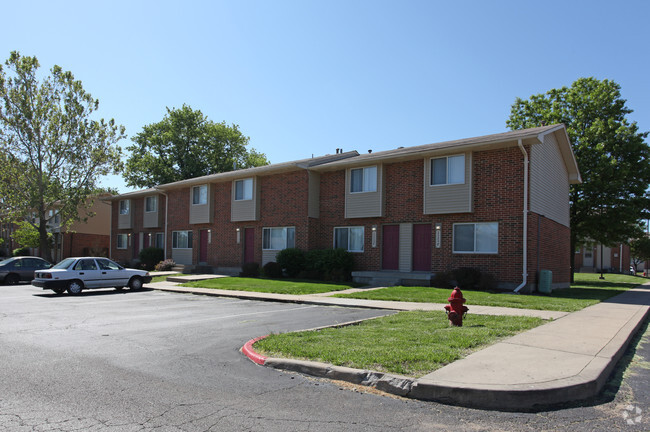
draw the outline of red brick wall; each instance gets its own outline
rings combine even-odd
[[[63,253],[62,258],[81,256],[107,254],[109,247],[109,236],[107,235],[76,233],[65,233],[63,236]]]
[[[528,218],[529,241],[528,246],[528,281],[535,288],[539,282],[539,270],[552,270],[552,283],[554,288],[568,287],[570,280],[570,254],[572,253],[570,245],[570,228],[535,213],[531,213]]]

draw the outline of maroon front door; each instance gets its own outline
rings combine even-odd
[[[150,247],[150,238],[151,234],[147,233],[145,233],[143,237],[143,248],[147,248]]]
[[[133,251],[132,258],[134,259],[138,259],[140,250],[139,249],[139,234],[133,232],[132,237],[132,241]]]
[[[413,226],[413,263],[412,263],[414,271],[425,271],[429,272],[431,269],[431,255],[432,251],[431,244],[431,225],[427,224],[417,224]]]
[[[399,270],[399,225],[383,225],[382,246],[382,268],[385,270]]]
[[[245,228],[244,233],[244,263],[255,262],[255,228]]]
[[[200,230],[200,234],[199,257],[199,263],[207,263],[208,239],[209,235],[208,230]]]

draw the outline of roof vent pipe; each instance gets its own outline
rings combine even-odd
[[[368,154],[371,154],[372,153],[372,149],[369,149],[368,152]]]
[[[523,249],[522,260],[523,264],[522,273],[522,282],[513,292],[518,293],[522,288],[527,285],[527,239],[528,235],[527,228],[528,204],[528,181],[529,159],[528,153],[524,147],[520,138],[518,141],[518,145],[524,156],[524,177],[523,206]]]

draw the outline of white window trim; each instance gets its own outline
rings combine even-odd
[[[349,173],[349,179],[350,177],[349,186],[349,193],[352,194],[375,193],[379,190],[379,165],[371,165],[371,166],[359,167],[354,168],[350,168]],[[363,182],[361,191],[357,191],[353,192],[352,190],[352,171],[362,169],[362,178]],[[375,190],[363,190],[366,186],[365,181],[365,170],[371,168],[375,168]]]
[[[336,248],[336,229],[348,229],[348,243],[346,251],[353,253],[361,253],[365,252],[365,226],[338,226],[333,228],[333,248]],[[349,229],[360,228],[362,231],[362,250],[350,250],[350,238]]]
[[[193,248],[193,244],[192,247],[174,247],[173,245],[174,233],[184,232],[187,233],[192,233],[192,230],[175,230],[177,231],[172,231],[172,249],[177,250],[192,250]],[[189,234],[188,236],[188,245],[189,243]]]
[[[266,230],[279,229],[293,229],[294,231],[294,245],[291,247],[295,247],[295,226],[281,226],[277,227],[263,227],[262,230],[262,250],[265,251],[278,251],[283,250],[288,248],[287,242],[287,238],[284,239],[285,247],[284,249],[270,249],[264,248],[264,233]]]
[[[203,184],[201,185],[193,186],[191,189],[191,195],[190,199],[193,206],[200,206],[207,205],[209,201],[209,189],[207,184]],[[195,203],[194,200],[194,190],[198,188],[202,188],[203,187],[207,188],[206,189],[206,202],[204,203],[198,202],[200,203]],[[200,199],[200,191],[199,193],[199,201]]]
[[[251,177],[252,178],[239,179],[234,181],[233,183],[234,189],[233,193],[234,199],[234,201],[240,202],[241,201],[249,201],[253,200],[254,196],[254,187],[255,183],[253,178]],[[250,180],[251,188],[251,193],[250,198],[244,198],[238,199],[236,195],[237,189],[237,184],[238,182],[243,182],[242,183],[248,180]]]
[[[454,223],[452,229],[452,253],[457,254],[470,254],[493,255],[497,255],[499,248],[499,222],[468,222],[466,223]],[[495,224],[497,228],[497,238],[496,251],[476,251],[477,236],[476,235],[476,227],[474,233],[474,251],[455,251],[455,238],[456,232],[455,228],[459,225],[490,225]]]
[[[430,158],[429,163],[429,177],[428,182],[430,187],[441,187],[453,185],[461,185],[466,183],[467,169],[467,155],[463,153],[459,154],[455,154],[446,156],[434,157]],[[458,156],[463,156],[463,181],[455,183],[449,183],[449,158]],[[446,159],[447,167],[447,176],[446,183],[442,184],[433,184],[433,161],[437,159]]]
[[[126,234],[117,234],[118,241],[117,239],[116,244],[116,249],[121,250],[126,250],[128,247],[128,235]],[[124,239],[123,246],[124,247],[120,247],[119,244],[119,239],[122,235]]]
[[[158,197],[154,195],[150,196],[146,196],[145,199],[144,208],[145,206],[145,213],[154,213],[158,211]],[[149,199],[149,198],[154,200],[154,210],[147,210],[147,199]]]

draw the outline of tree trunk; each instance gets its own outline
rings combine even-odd
[[[47,221],[43,219],[40,219],[39,228],[38,226],[39,236],[39,241],[40,257],[51,263],[52,262],[52,257],[51,250],[48,237],[47,226]]]

